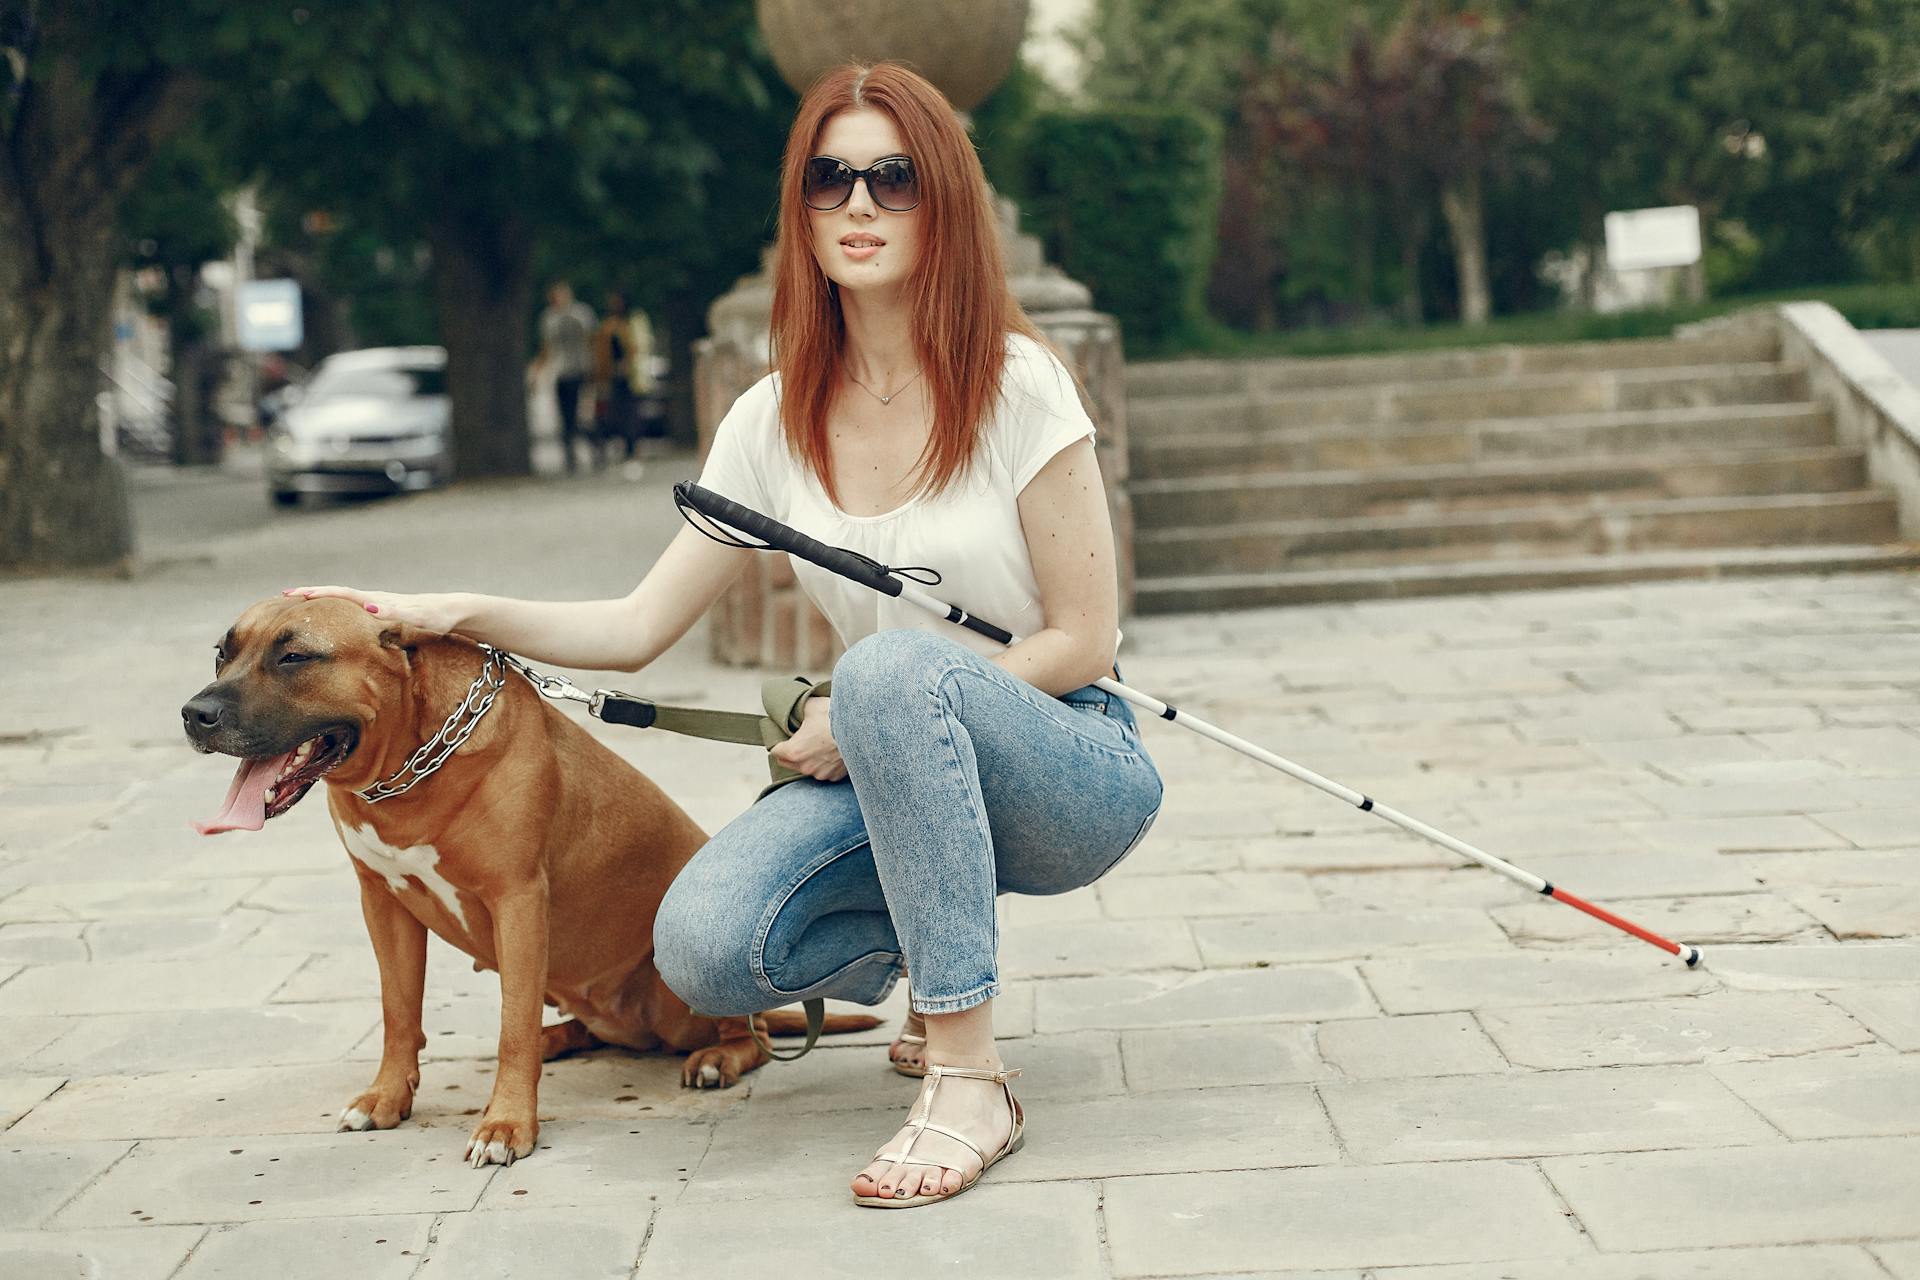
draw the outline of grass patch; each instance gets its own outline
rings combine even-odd
[[[1677,326],[1753,307],[1791,301],[1822,300],[1837,308],[1857,329],[1920,327],[1920,284],[1849,284],[1730,296],[1688,305],[1601,315],[1561,311],[1502,316],[1479,328],[1440,324],[1412,328],[1387,325],[1250,333],[1215,324],[1152,353],[1138,352],[1141,358],[1232,357],[1297,357],[1387,353],[1512,344],[1541,344],[1669,336]]]

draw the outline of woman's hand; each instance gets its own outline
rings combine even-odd
[[[451,593],[405,594],[363,590],[337,585],[293,587],[282,591],[284,596],[308,599],[333,597],[352,601],[383,620],[409,624],[437,634],[448,634],[459,624],[462,614],[459,596]]]
[[[803,722],[800,729],[789,738],[770,749],[770,755],[779,763],[804,775],[821,781],[834,782],[846,778],[847,770],[830,732],[828,698],[816,696],[806,699],[802,709]]]

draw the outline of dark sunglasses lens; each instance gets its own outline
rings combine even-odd
[[[843,164],[826,158],[816,158],[809,161],[804,172],[803,189],[805,202],[811,207],[823,210],[835,209],[848,198],[852,187],[851,171]]]
[[[902,159],[885,161],[873,167],[869,172],[868,180],[873,198],[881,207],[896,211],[904,211],[914,208],[918,201],[917,177],[911,160]]]

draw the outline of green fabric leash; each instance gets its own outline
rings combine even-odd
[[[767,680],[760,689],[764,715],[659,705],[633,695],[610,692],[601,695],[597,712],[605,722],[663,729],[674,733],[710,740],[760,746],[766,749],[771,781],[755,798],[755,802],[804,775],[783,765],[771,756],[771,749],[789,738],[801,725],[808,698],[830,696],[831,681],[813,682],[801,675]],[[760,1030],[754,1015],[747,1016],[749,1031],[756,1043],[774,1060],[793,1061],[813,1050],[824,1027],[825,1005],[820,997],[802,1001],[807,1027],[804,1045],[794,1053],[777,1053]]]

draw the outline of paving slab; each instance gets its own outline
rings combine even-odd
[[[1791,850],[1833,849],[1850,847],[1845,838],[1807,817],[1795,815],[1728,817],[1629,822],[1629,826],[1655,848],[1682,852],[1734,853]]]
[[[1408,1080],[1330,1081],[1318,1086],[1344,1147],[1358,1161],[1373,1163],[1496,1158],[1673,1147],[1712,1147],[1777,1140],[1777,1135],[1703,1067],[1654,1067]]]
[[[1920,983],[1909,985],[1864,988],[1857,990],[1830,990],[1823,992],[1823,998],[1852,1015],[1882,1040],[1896,1049],[1907,1052],[1920,1051]]]
[[[1528,1261],[1522,1264],[1479,1264],[1382,1269],[1372,1280],[1726,1280],[1727,1276],[1748,1280],[1886,1280],[1871,1254],[1864,1247],[1843,1245],[1810,1245],[1777,1247],[1637,1252],[1632,1254]]]
[[[1171,973],[1060,979],[1047,982],[1036,991],[1036,1025],[1048,1032],[1094,1028],[1127,1029],[1162,1026],[1284,1021],[1311,1021],[1333,1017],[1370,1016],[1380,1011],[1369,991],[1349,966],[1279,966],[1246,970],[1225,970],[1197,974]]]
[[[59,1089],[67,1081],[65,1076],[17,1077],[0,1076],[0,1130],[6,1130],[13,1126],[35,1106]]]
[[[1638,925],[1666,937],[1696,945],[1811,939],[1826,940],[1829,936],[1819,921],[1780,896],[1764,892],[1677,897],[1598,898],[1584,886],[1568,885],[1569,890],[1607,907]],[[1559,902],[1532,895],[1518,902],[1491,908],[1489,913],[1517,945],[1530,947],[1559,946],[1617,947],[1621,932]]]
[[[462,1280],[517,1280],[528,1275],[561,1276],[574,1280],[628,1280],[639,1262],[649,1228],[649,1213],[629,1205],[505,1212],[479,1211],[449,1215],[440,1225],[429,1256],[418,1273],[421,1277],[458,1277]]]
[[[1332,1167],[1189,1176],[1110,1179],[1105,1185],[1105,1214],[1115,1277],[1192,1276],[1223,1272],[1259,1272],[1279,1260],[1296,1269],[1387,1267],[1423,1263],[1547,1259],[1580,1253],[1586,1248],[1538,1170],[1527,1164],[1489,1161],[1432,1166]]]
[[[1544,1070],[1718,1061],[1847,1050],[1875,1042],[1871,1030],[1812,992],[1713,991],[1687,998],[1602,1005],[1546,1006],[1481,1010],[1477,1018],[1508,1060],[1519,1066]]]
[[[35,967],[0,988],[0,1014],[32,1014],[52,1010],[71,1015],[145,1012],[159,1010],[247,1007],[257,1005],[299,968],[302,961],[294,957],[263,958],[243,966],[216,959],[44,965]]]
[[[0,921],[35,922],[177,916],[216,916],[235,905],[262,880],[258,876],[236,879],[53,882],[29,885],[0,903]]]
[[[90,950],[81,937],[86,925],[83,921],[63,923],[23,923],[0,926],[0,964],[8,967],[67,962],[85,962]]]
[[[462,1142],[448,1131],[404,1127],[377,1133],[146,1140],[61,1211],[56,1225],[82,1227],[121,1225],[142,1215],[163,1223],[203,1223],[376,1214],[462,1211],[473,1207],[497,1169],[474,1170],[460,1160]]]
[[[1920,1280],[1920,1239],[1900,1242],[1876,1243],[1870,1250],[1896,1280]]]
[[[1751,990],[1820,989],[1913,982],[1920,977],[1920,945],[1883,942],[1860,942],[1825,945],[1796,945],[1771,948],[1760,946],[1719,946],[1704,962],[1728,986]]]
[[[86,1231],[0,1231],[0,1275],[28,1280],[170,1280],[207,1231],[202,1226],[166,1227],[146,1226]]]
[[[1711,989],[1713,983],[1702,973],[1689,970],[1648,946],[1628,952],[1575,951],[1547,952],[1518,950],[1500,954],[1443,954],[1417,958],[1385,958],[1361,962],[1361,972],[1387,1012],[1395,1014],[1538,1005],[1621,1002],[1685,994]]]
[[[1101,1280],[1106,1274],[1099,1251],[1097,1193],[1092,1185],[1074,1182],[1002,1186],[997,1165],[984,1182],[949,1205],[929,1206],[939,1225],[927,1222],[928,1211],[876,1211],[856,1206],[847,1193],[746,1201],[682,1202],[659,1210],[638,1274],[645,1280],[675,1280],[712,1275],[782,1275],[865,1280],[881,1272],[903,1275],[949,1274],[1011,1280]]]
[[[1147,876],[1102,881],[1095,887],[1105,914],[1118,920],[1173,916],[1183,917],[1244,914],[1250,911],[1311,911],[1319,905],[1306,878],[1290,872],[1235,872]]]
[[[377,1002],[245,1008],[189,1009],[167,1012],[129,1013],[42,1020],[59,1023],[58,1035],[20,1060],[23,1067],[38,1072],[107,1074],[328,1062],[345,1056],[381,1022]],[[24,1020],[0,1018],[0,1045],[10,1027]]]
[[[231,955],[243,949],[267,919],[266,913],[237,908],[218,916],[160,916],[124,917],[94,920],[85,925],[84,946],[89,960],[97,962],[129,960],[169,960]]]
[[[344,1275],[360,1280],[411,1280],[427,1255],[435,1217],[430,1214],[383,1214],[348,1217],[325,1217],[219,1225],[208,1230],[175,1280],[254,1280],[269,1276],[276,1280],[337,1280]]]
[[[0,1229],[12,1230],[39,1226],[46,1218],[126,1156],[133,1146],[125,1142],[33,1144],[8,1134],[0,1135]],[[101,1225],[122,1226],[131,1225],[124,1217]]]
[[[1906,805],[1902,806],[1831,812],[1818,812],[1813,815],[1815,821],[1857,846],[1864,848],[1893,847],[1911,845],[1920,833],[1920,806]]]
[[[1752,893],[1763,888],[1752,868],[1740,859],[1726,855],[1702,853],[1617,851],[1598,856],[1545,853],[1538,857],[1516,853],[1513,858],[1532,872],[1595,902]],[[1502,905],[1512,907],[1529,901],[1523,897],[1517,902]]]
[[[479,1210],[545,1211],[561,1207],[592,1206],[623,1206],[630,1214],[651,1204],[675,1199],[707,1149],[711,1134],[708,1123],[684,1118],[630,1119],[619,1129],[595,1117],[544,1121],[536,1153],[496,1172],[479,1201]]]
[[[1483,910],[1418,907],[1404,911],[1377,909],[1312,911],[1194,919],[1190,926],[1205,964],[1211,968],[1242,967],[1259,963],[1279,964],[1364,958],[1431,946],[1500,947],[1506,937]]]
[[[1795,1139],[1920,1134],[1920,1055],[1864,1052],[1856,1056],[1782,1059],[1762,1062],[1715,1064],[1713,1074],[1782,1132]]]
[[[1003,978],[1058,977],[1144,970],[1200,969],[1203,963],[1188,923],[1185,919],[1118,919],[1007,927],[1000,935],[1000,966]]]
[[[81,1019],[44,1016],[0,1016],[0,1069],[12,1074],[44,1074],[54,1070],[43,1063],[30,1067],[28,1063],[75,1027]]]
[[[1788,1142],[1700,1151],[1666,1151],[1552,1158],[1540,1165],[1603,1252],[1902,1238],[1915,1231],[1914,1205],[1920,1204],[1920,1137]]]
[[[1077,1103],[1052,1103],[1036,1107],[1029,1125],[1027,1143],[1018,1156],[992,1170],[1002,1180],[1049,1180],[1206,1170],[1263,1168],[1334,1163],[1342,1157],[1321,1106],[1308,1086],[1271,1085],[1258,1087],[1170,1091]]]
[[[1782,894],[1800,910],[1819,922],[1835,937],[1841,939],[1920,938],[1920,885],[1888,885],[1884,886],[1851,886],[1835,888],[1787,890]]]
[[[340,1110],[370,1083],[376,1064],[368,1061],[326,1063],[295,1067],[237,1069],[76,1078],[14,1127],[19,1136],[51,1140],[224,1136],[333,1132]],[[432,1081],[430,1076],[416,1105],[416,1114],[435,1115]]]
[[[1325,1077],[1330,1071],[1315,1050],[1313,1028],[1310,1024],[1215,1025],[1199,1032],[1191,1028],[1160,1028],[1125,1031],[1120,1036],[1120,1057],[1124,1061],[1126,1086],[1136,1095],[1161,1091],[1304,1082]]]
[[[1508,1062],[1469,1013],[1447,1013],[1322,1022],[1318,1028],[1317,1044],[1322,1057],[1349,1078],[1432,1077],[1492,1073],[1507,1070]]]

